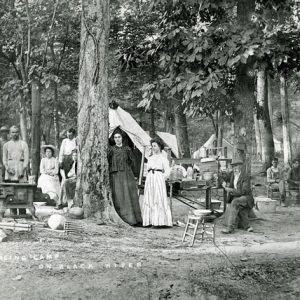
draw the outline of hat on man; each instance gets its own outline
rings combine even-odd
[[[241,159],[237,158],[234,158],[231,163],[232,166],[241,165],[245,164],[244,163]]]
[[[46,149],[51,149],[53,153],[54,156],[56,152],[56,150],[55,146],[54,146],[50,144],[44,144],[46,145],[42,145],[41,148],[43,151],[46,151]]]
[[[3,126],[0,128],[0,132],[9,132],[9,128],[7,126]]]

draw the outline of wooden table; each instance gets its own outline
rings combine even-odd
[[[37,186],[36,184],[22,183],[8,183],[0,183],[0,216],[3,217],[6,209],[29,209],[34,218],[35,212],[35,208],[33,204],[34,194],[36,192]]]
[[[179,180],[175,180],[173,181],[168,181],[168,183],[170,187],[170,195],[169,193],[171,212],[172,210],[172,199],[174,198],[188,206],[194,209],[198,209],[195,206],[187,202],[190,202],[201,206],[204,204],[194,199],[192,199],[182,195],[180,195],[180,198],[176,195],[173,194],[174,184],[176,183],[180,184],[183,182]],[[217,189],[217,187],[205,185],[204,186],[193,188],[180,188],[179,191],[201,192],[205,191],[205,209],[211,209],[211,194],[213,189]],[[197,185],[197,181],[193,181],[196,185]]]

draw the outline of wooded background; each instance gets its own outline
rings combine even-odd
[[[261,161],[266,169],[274,155],[280,156],[286,164],[299,155],[299,118],[300,4],[299,0],[201,0],[114,0],[110,1],[44,0],[3,0],[0,9],[0,115],[1,125],[20,124],[22,138],[31,145],[31,161],[36,173],[40,157],[40,143],[51,143],[58,147],[66,129],[72,126],[78,128],[81,149],[88,149],[94,145],[97,149],[88,153],[81,163],[87,181],[90,174],[100,172],[85,189],[102,190],[95,197],[106,197],[107,191],[99,185],[99,178],[107,184],[107,163],[105,158],[108,121],[107,116],[108,102],[115,101],[132,114],[144,129],[149,131],[152,137],[156,131],[164,131],[176,134],[181,156],[188,157],[204,143],[214,132],[217,136],[218,147],[222,147],[222,136],[227,137],[234,145],[245,144],[247,161],[256,160]],[[283,153],[274,153],[274,137],[283,143]]]

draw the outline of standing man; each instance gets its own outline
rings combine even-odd
[[[19,130],[17,126],[12,126],[10,129],[10,141],[6,142],[3,147],[3,162],[5,169],[5,181],[12,182],[27,182],[27,169],[29,161],[29,152],[27,142],[20,140],[19,135]]]
[[[62,142],[60,149],[59,156],[59,166],[62,170],[64,174],[64,176],[62,177],[68,178],[68,174],[72,166],[73,162],[72,155],[72,151],[77,149],[77,145],[76,132],[74,128],[70,128],[67,132],[67,138],[65,138]]]
[[[8,136],[9,130],[7,126],[2,126],[0,129],[0,182],[4,180],[5,174],[5,168],[3,164],[3,148],[4,144],[8,141]]]
[[[269,186],[272,190],[279,190],[280,194],[281,202],[282,206],[286,206],[285,203],[285,181],[283,175],[283,171],[282,169],[278,167],[278,158],[274,157],[272,161],[272,165],[271,167],[267,169],[267,182]]]
[[[250,177],[246,175],[246,171],[243,165],[243,161],[239,159],[235,159],[231,164],[233,168],[233,171],[231,175],[230,180],[228,186],[224,181],[222,185],[228,195],[227,200],[228,203],[231,203],[230,214],[229,212],[228,228],[221,232],[227,234],[233,233],[238,221],[243,228],[248,231],[253,231],[252,227],[250,227],[248,217],[250,211],[254,206],[254,199],[252,195],[251,187],[250,182]]]

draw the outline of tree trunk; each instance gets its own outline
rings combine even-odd
[[[281,74],[280,77],[280,87],[281,105],[282,121],[283,141],[283,145],[284,163],[286,164],[291,162],[292,157],[291,144],[290,132],[289,111],[289,106],[287,90],[286,75],[287,74]]]
[[[19,107],[20,125],[20,132],[22,140],[28,143],[28,139],[27,122],[27,117],[25,101],[23,93],[21,91],[20,96]]]
[[[254,122],[255,131],[256,147],[256,151],[257,159],[261,161],[262,157],[262,150],[261,135],[260,128],[258,120],[256,110],[253,114]]]
[[[267,77],[265,67],[262,67],[257,74],[257,92],[258,114],[258,119],[260,130],[261,136],[262,154],[263,170],[266,170],[271,164],[272,159],[274,156],[274,145],[273,136],[268,107],[267,84]]]
[[[273,94],[271,78],[269,74],[267,76],[267,89],[268,105],[269,115],[271,127],[273,133]]]
[[[223,139],[224,133],[223,135],[224,129],[224,115],[219,109],[218,113],[217,122],[218,123],[217,125],[218,131],[217,136],[217,140],[218,156],[226,155],[225,154],[223,150]]]
[[[175,99],[174,100],[174,109],[175,125],[175,129],[178,146],[179,152],[180,157],[185,158],[190,158],[190,151],[188,134],[187,123],[186,117],[184,113],[183,108],[179,100]]]
[[[239,66],[237,73],[237,81],[235,98],[238,102],[235,108],[234,117],[234,136],[235,144],[233,156],[244,160],[246,169],[246,172],[249,176],[251,172],[251,162],[253,130],[253,115],[254,93],[254,89],[253,80],[250,76],[248,71],[250,71],[246,63]],[[248,25],[251,21],[252,14],[255,8],[255,0],[239,0],[237,7],[237,16],[239,25],[244,27]],[[243,148],[242,152],[237,148]]]
[[[151,103],[150,112],[150,136],[153,138],[155,135],[156,130],[155,129],[155,111],[154,102]]]
[[[173,128],[173,121],[172,123],[173,116],[171,108],[168,106],[166,109],[164,124],[164,128],[165,132],[168,132],[173,134],[174,131],[173,130],[174,126]]]
[[[53,116],[54,134],[54,139],[56,148],[59,149],[60,143],[59,144],[60,140],[59,138],[60,134],[59,122],[58,107],[58,91],[57,84],[55,81],[53,84],[54,97],[53,100]]]
[[[108,75],[107,68],[109,24],[109,0],[82,0],[82,18],[81,41],[79,75],[78,108],[78,142],[79,154],[75,204],[82,206],[86,217],[95,215],[99,218],[97,222],[105,222],[109,220],[117,221],[121,222],[113,206],[109,184],[109,178],[107,154],[108,144]]]
[[[39,173],[40,156],[41,130],[41,103],[40,86],[38,81],[34,80],[33,80],[31,84],[32,105],[32,109],[31,142],[31,175],[35,176],[36,181]]]

